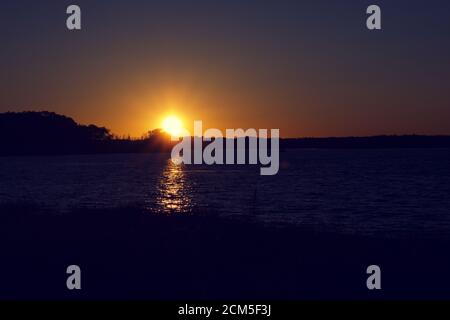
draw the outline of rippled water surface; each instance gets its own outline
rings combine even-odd
[[[413,232],[450,233],[450,151],[446,149],[332,150],[298,149],[281,153],[281,162],[279,174],[275,176],[260,176],[258,166],[177,166],[171,163],[166,154],[91,155],[54,157],[10,157],[0,158],[0,202],[34,202],[63,211],[78,207],[105,208],[131,205],[146,208],[150,213],[181,214],[188,212],[200,212],[209,214],[250,216],[262,221],[304,224],[346,232],[367,233]]]

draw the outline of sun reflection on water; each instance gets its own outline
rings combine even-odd
[[[189,212],[192,207],[192,188],[187,178],[186,173],[182,164],[175,164],[169,159],[159,180],[158,185],[158,193],[156,198],[156,202],[158,207],[158,211],[168,214],[175,213],[182,213]]]

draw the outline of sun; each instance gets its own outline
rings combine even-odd
[[[183,129],[183,125],[181,120],[178,117],[174,116],[168,116],[163,120],[162,125],[162,129],[167,133],[174,137],[179,137],[182,133]]]

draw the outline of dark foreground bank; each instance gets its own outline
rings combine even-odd
[[[382,239],[326,233],[290,226],[267,226],[248,221],[209,217],[206,212],[183,216],[159,216],[148,214],[136,208],[124,208],[113,210],[74,210],[70,213],[61,214],[33,205],[1,205],[0,210],[0,245],[2,258],[0,268],[0,299],[185,299],[439,299],[450,298],[450,257],[448,253],[449,239],[431,238],[389,239],[389,235]],[[66,268],[70,265],[80,265],[82,272],[82,290],[69,292],[66,287]],[[372,264],[380,265],[382,274],[381,291],[369,291],[366,286],[366,268]]]

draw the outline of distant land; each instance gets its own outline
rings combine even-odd
[[[82,125],[75,122],[72,118],[51,112],[38,112],[30,111],[17,113],[13,112],[0,113],[0,156],[29,155],[55,155],[78,154],[117,153],[135,153],[170,152],[174,143],[170,141],[169,136],[158,129],[149,132],[138,139],[124,138],[113,135],[108,128],[92,125]],[[360,137],[301,138],[288,138],[280,140],[280,149],[285,150],[291,148],[450,148],[450,135],[437,136],[417,135],[384,135],[382,136]]]

